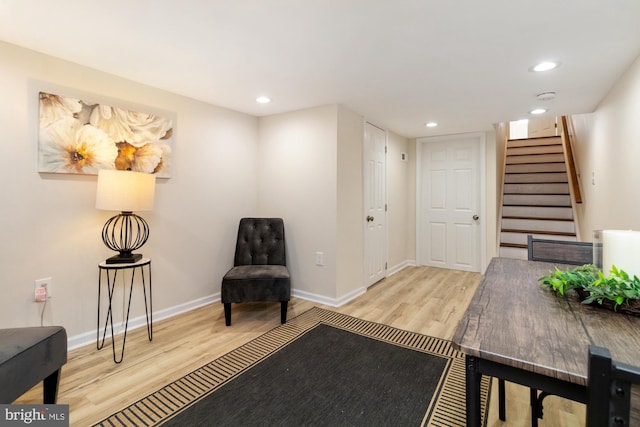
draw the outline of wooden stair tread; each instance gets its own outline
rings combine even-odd
[[[545,174],[549,174],[549,175],[553,173],[557,174],[561,174],[562,173],[566,174],[566,172],[546,171],[541,171],[539,172],[506,172],[503,174],[508,175],[519,175],[525,173],[539,175]],[[518,163],[521,164],[523,163]]]
[[[525,138],[508,139],[508,141],[518,141],[535,140],[552,139],[556,138],[560,138],[560,136],[559,135],[556,135],[552,136],[541,136],[535,137],[537,136]]]
[[[568,184],[568,182],[567,181],[563,181],[557,180],[559,181],[537,181],[507,182],[503,183],[506,185],[520,185],[537,184],[541,185],[550,184]]]
[[[519,205],[515,204],[503,203],[502,206],[519,206],[525,208],[569,208],[571,207],[570,203],[569,205]]]
[[[560,165],[560,164],[564,165],[564,161],[560,162],[537,162],[517,163],[509,163],[509,161],[507,158],[507,165],[538,165],[536,166],[545,165]],[[514,172],[510,172],[508,173],[512,173]]]
[[[507,152],[506,156],[508,157],[529,156],[541,156],[557,154],[562,154],[560,151],[559,153],[553,152],[548,152],[534,153],[536,152],[528,153],[509,153]],[[516,147],[519,148],[528,148],[526,147]]]
[[[525,145],[509,146],[505,149],[509,150],[511,149],[528,148],[549,147],[561,147],[563,143],[554,142],[553,143],[545,144],[537,144]]]
[[[501,232],[509,233],[532,234],[554,235],[563,236],[576,236],[575,232],[571,233],[571,232],[548,231],[538,230],[530,230],[510,229],[506,229],[502,228]]]
[[[538,174],[543,174],[562,173],[567,173],[563,171],[538,171],[534,172],[526,171],[509,171],[511,172],[506,172],[506,174],[512,174],[516,175],[521,174],[533,174],[531,173]],[[538,163],[540,164],[536,164],[536,165],[545,164],[543,163]],[[524,165],[522,164],[517,164],[520,165]],[[560,163],[555,163],[558,164]],[[523,164],[526,165],[528,164]]]
[[[506,247],[519,248],[527,249],[529,247],[525,244],[509,243],[500,243],[501,248],[502,247]]]
[[[539,143],[544,141],[537,141],[538,143],[533,142],[524,140],[511,140],[507,142],[506,147],[507,150],[512,149],[522,148],[541,147],[554,147],[562,145],[561,141],[548,141],[541,143]]]
[[[547,217],[515,216],[505,216],[503,215],[502,219],[513,219],[524,220],[545,221],[557,221],[572,222],[575,220],[572,218],[557,218]]]
[[[504,192],[504,195],[522,195],[543,196],[567,196],[571,194],[569,193],[549,193],[529,192]]]

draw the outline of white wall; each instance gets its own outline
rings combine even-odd
[[[292,279],[292,288],[299,294],[312,294],[309,296],[336,298],[337,245],[336,241],[337,219],[337,127],[338,105],[331,105],[259,118],[259,154],[258,205],[260,215],[282,217],[285,222],[288,262]],[[315,265],[316,252],[324,253],[324,266]]]
[[[581,232],[584,240],[591,240],[592,230],[605,229],[627,229],[640,230],[640,197],[638,197],[638,186],[640,182],[640,168],[637,163],[640,158],[640,76],[640,58],[638,58],[624,74],[600,103],[594,113],[574,116],[573,120],[576,138],[574,147],[581,176],[580,180],[584,203],[579,208]],[[594,176],[594,184],[592,184],[592,172]]]
[[[364,292],[364,267],[363,170],[363,117],[340,105],[331,105],[259,118],[259,214],[281,216],[285,219],[288,249],[288,261],[291,270],[294,295],[331,305],[339,305]],[[323,252],[324,266],[316,265],[316,252]]]
[[[501,202],[500,194],[502,187],[500,184],[503,171],[503,157],[498,153],[500,149],[497,143],[500,137],[494,132],[489,131],[485,133],[486,166],[485,173],[486,198],[485,203],[486,214],[484,213],[485,218],[480,220],[485,226],[486,240],[484,264],[482,268],[483,273],[492,258],[498,256],[498,244],[499,240],[498,229],[498,216],[501,212],[497,204]]]
[[[416,158],[417,152],[417,146],[416,139],[410,139],[408,147],[409,164],[407,174],[408,178],[407,187],[407,236],[405,244],[405,252],[407,260],[410,264],[416,264],[416,235],[417,231],[416,214],[417,184],[416,172],[417,168]]]
[[[415,191],[411,192],[415,187],[410,188],[408,184],[411,183],[410,166],[415,163],[415,159],[409,156],[409,140],[392,132],[388,132],[387,150],[387,198],[388,210],[387,214],[388,236],[388,268],[392,272],[410,263],[415,263],[415,250],[410,254],[407,245],[407,238],[410,234],[411,224],[415,222],[415,211],[410,211],[410,201],[415,199]],[[401,159],[404,153],[405,158]]]
[[[337,260],[336,296],[342,301],[364,291],[364,205],[363,160],[364,126],[363,117],[339,105],[338,109],[337,160],[337,246],[336,250]]]
[[[103,224],[113,213],[95,210],[96,176],[38,173],[36,168],[38,139],[38,91],[44,91],[95,100],[167,115],[176,118],[172,178],[158,180],[155,210],[141,214],[150,224],[151,236],[140,252],[152,258],[154,309],[156,317],[214,300],[219,293],[221,277],[232,264],[238,218],[251,215],[280,216],[285,218],[289,265],[292,271],[294,292],[323,302],[339,304],[363,291],[363,249],[362,167],[363,117],[339,105],[323,106],[259,119],[177,95],[0,42],[0,84],[3,89],[0,117],[4,153],[0,158],[0,196],[1,262],[3,277],[0,286],[0,327],[39,325],[41,305],[33,302],[33,281],[38,278],[53,277],[55,294],[45,309],[44,323],[66,326],[69,336],[93,339],[96,319],[98,263],[111,254],[100,239]],[[415,261],[415,142],[389,132],[388,193],[390,209],[388,266]],[[141,317],[144,308],[140,294],[134,294],[131,318]],[[399,152],[407,151],[410,160],[405,164],[397,159]],[[316,252],[324,252],[324,266],[316,266]]]
[[[362,116],[340,105],[331,105],[259,118],[259,213],[265,216],[282,216],[285,220],[289,262],[295,295],[332,305],[339,305],[364,291],[364,259],[363,152],[364,122]],[[391,266],[415,259],[415,192],[408,179],[415,181],[415,175],[410,174],[408,161],[396,161],[400,151],[410,152],[408,139],[389,132],[388,172],[389,232],[390,239],[388,254]],[[323,252],[325,265],[320,267],[315,264],[315,252]],[[414,243],[408,251],[407,240]]]
[[[499,253],[500,231],[501,229],[503,193],[503,185],[505,169],[507,141],[509,137],[509,127],[508,123],[500,123],[495,125],[494,124],[495,134],[495,180],[495,187],[496,201],[494,205],[496,210],[496,224],[494,240],[496,254]],[[488,176],[487,181],[491,182]]]
[[[43,90],[70,96],[86,94],[99,101],[117,101],[141,107],[150,112],[172,113],[177,120],[171,179],[158,180],[155,209],[141,214],[150,223],[150,239],[140,252],[152,258],[154,311],[160,311],[190,301],[210,297],[219,291],[221,277],[232,262],[238,218],[257,212],[257,155],[258,127],[256,118],[182,97],[4,43],[0,43],[0,86],[3,92],[0,107],[0,123],[3,154],[0,158],[0,229],[2,234],[0,246],[0,266],[2,271],[0,307],[0,327],[32,326],[40,324],[40,305],[33,302],[33,281],[39,278],[52,277],[54,281],[53,295],[45,310],[44,323],[64,325],[70,337],[94,330],[96,322],[98,263],[110,255],[100,236],[103,224],[113,213],[95,210],[96,177],[37,173],[38,91]],[[140,316],[143,312],[141,295],[134,294],[132,317]]]

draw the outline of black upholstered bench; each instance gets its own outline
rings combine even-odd
[[[64,327],[52,326],[50,327],[29,327],[5,329],[0,329],[0,404],[10,404],[41,381],[43,381],[43,404],[56,404],[61,367],[67,362],[67,336]]]

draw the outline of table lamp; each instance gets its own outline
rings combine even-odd
[[[149,237],[149,229],[147,221],[132,212],[137,211],[148,211],[153,209],[156,175],[146,173],[117,170],[99,170],[98,177],[96,203],[96,209],[118,211],[121,213],[109,219],[105,224],[102,231],[102,237],[104,244],[110,249],[120,253],[107,259],[106,264],[127,263],[134,263],[142,258],[142,254],[134,254],[133,251],[142,247]]]

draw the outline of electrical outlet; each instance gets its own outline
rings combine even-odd
[[[36,288],[35,292],[34,293],[35,301],[38,302],[45,302],[47,298],[46,289],[46,283],[44,286]]]
[[[34,297],[37,302],[44,302],[47,298],[51,298],[52,294],[53,281],[51,277],[40,279],[35,280],[34,285]]]

